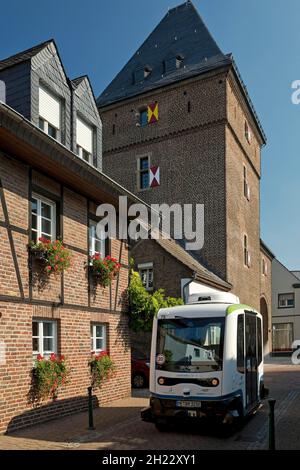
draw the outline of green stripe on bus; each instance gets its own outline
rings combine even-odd
[[[230,305],[227,309],[226,313],[227,315],[234,312],[234,311],[242,309],[248,309],[246,310],[254,311],[254,309],[248,305],[242,304],[233,304],[235,305]]]

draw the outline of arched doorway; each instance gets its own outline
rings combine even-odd
[[[268,310],[268,306],[266,301],[264,297],[263,296],[260,300],[260,312],[263,318],[263,337],[264,351],[267,353],[270,347],[268,343],[269,335],[268,336],[269,325]]]

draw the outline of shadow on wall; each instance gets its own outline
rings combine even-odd
[[[50,421],[76,413],[83,412],[88,410],[88,396],[80,396],[66,399],[54,400],[50,403],[44,405],[40,405],[28,410],[21,414],[12,418],[7,427],[6,434],[31,426],[49,421]],[[93,396],[93,408],[99,408],[99,401],[97,396]]]

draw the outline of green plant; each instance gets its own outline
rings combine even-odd
[[[151,331],[153,318],[157,313],[159,309],[179,305],[183,305],[183,301],[181,298],[165,297],[164,289],[159,289],[152,293],[148,292],[143,285],[139,273],[132,269],[130,275],[130,280],[128,290],[130,325],[134,331]]]
[[[92,273],[96,276],[97,280],[102,287],[106,287],[110,285],[113,279],[115,278],[119,271],[121,266],[116,259],[108,255],[104,258],[101,258],[100,253],[96,253],[90,257]]]
[[[71,252],[63,245],[62,241],[58,240],[52,241],[44,237],[40,237],[37,242],[30,242],[29,247],[32,252],[38,252],[42,253],[42,258],[45,264],[45,270],[48,274],[52,273],[59,273],[69,268],[71,260]]]
[[[91,376],[91,384],[93,388],[100,387],[103,381],[108,379],[112,375],[116,368],[114,363],[109,356],[106,351],[102,351],[98,354],[95,354],[95,352],[92,352],[92,357],[89,363],[90,370]]]
[[[37,402],[49,398],[56,398],[60,387],[66,383],[69,372],[65,361],[64,356],[58,356],[52,353],[49,359],[45,358],[38,354],[32,373],[33,382],[32,387],[32,401]]]

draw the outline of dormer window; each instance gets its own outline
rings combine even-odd
[[[147,78],[151,73],[152,69],[149,67],[145,67],[144,70],[144,78]]]
[[[183,63],[183,56],[181,55],[177,55],[176,58],[176,69],[182,68],[181,67]]]
[[[134,82],[137,83],[141,82],[145,79],[148,78],[152,71],[151,67],[147,66],[143,67],[141,67],[134,72]]]
[[[78,156],[87,162],[92,164],[93,146],[93,128],[88,123],[84,121],[79,117],[77,115],[76,124],[76,134],[77,152]]]
[[[39,128],[47,134],[57,140],[61,139],[60,138],[61,132],[61,102],[60,98],[47,89],[40,85],[39,90]]]
[[[165,73],[169,73],[181,68],[183,64],[183,56],[180,54],[177,55],[169,58],[164,61],[165,71]]]

